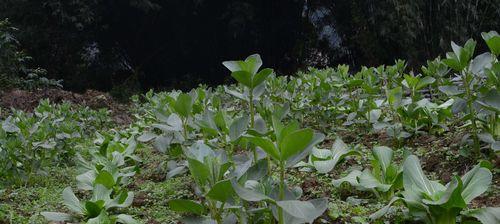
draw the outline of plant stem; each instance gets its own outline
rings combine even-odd
[[[498,125],[499,122],[498,121],[499,113],[495,113],[495,115],[493,117],[493,122],[492,120],[493,126],[492,131],[493,135],[495,138],[496,139],[499,135],[500,137],[500,129]]]
[[[253,89],[249,89],[249,101],[250,119],[250,125],[251,129],[254,129],[254,110],[253,93]],[[251,147],[253,152],[254,162],[254,164],[257,164],[258,159],[257,150],[256,152],[256,148],[253,144]]]
[[[185,140],[187,140],[188,136],[187,135],[187,118],[185,118],[182,120],[183,128],[183,135]]]
[[[208,205],[210,212],[210,214],[213,220],[215,220],[217,224],[222,224],[222,219],[217,208],[217,206],[215,202],[210,200],[208,201]]]
[[[218,224],[222,224],[223,223],[222,212],[224,208],[225,204],[225,202],[221,204],[219,209],[217,209],[216,220]]]
[[[469,72],[464,72],[463,79],[463,80],[465,87],[467,99],[467,106],[469,110],[469,114],[472,125],[473,132],[474,148],[475,152],[479,157],[480,153],[480,145],[477,131],[478,131],[477,125],[476,122],[476,112],[474,107],[473,106],[473,96],[471,91],[470,86],[469,80],[470,74]]]
[[[284,200],[284,195],[285,195],[284,191],[285,185],[285,169],[284,162],[282,161],[280,161],[280,175],[279,194],[279,200]],[[277,206],[278,210],[278,220],[279,224],[284,224],[284,219],[283,212],[282,208]]]
[[[448,212],[445,212],[436,218],[435,224],[455,224],[456,222],[456,214],[452,213],[454,212],[446,211]]]
[[[249,89],[249,105],[251,124],[251,128],[254,128],[254,109],[253,94],[253,90],[251,89]]]

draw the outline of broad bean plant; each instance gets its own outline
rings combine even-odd
[[[447,185],[428,180],[420,166],[417,157],[405,154],[404,163],[400,163],[395,155],[407,140],[423,135],[444,135],[452,129],[459,129],[471,136],[472,142],[463,144],[475,158],[487,158],[498,152],[498,62],[498,34],[493,31],[482,35],[491,51],[474,57],[475,42],[471,40],[462,47],[452,43],[453,53],[448,53],[445,59],[438,58],[427,63],[420,72],[408,71],[405,61],[399,60],[394,65],[371,68],[363,67],[359,72],[351,73],[348,66],[319,70],[312,68],[296,77],[280,77],[270,68],[259,70],[263,64],[260,56],[256,54],[240,60],[222,62],[238,84],[209,89],[198,88],[188,93],[146,93],[150,105],[152,129],[139,139],[145,142],[153,140],[155,147],[161,151],[173,144],[177,145],[176,161],[166,176],[170,178],[188,171],[196,183],[194,199],[174,199],[169,202],[170,209],[184,214],[183,223],[312,223],[325,212],[328,202],[326,198],[303,200],[301,187],[289,185],[287,174],[289,169],[327,174],[348,158],[360,159],[364,156],[359,146],[352,147],[337,137],[328,150],[321,145],[326,136],[313,129],[334,133],[353,127],[363,130],[361,134],[385,134],[394,140],[392,146],[395,150],[383,145],[373,147],[369,156],[371,164],[364,169],[356,169],[344,177],[333,181],[332,186],[339,187],[346,182],[358,190],[371,192],[376,199],[390,204],[372,215],[372,219],[381,218],[395,202],[401,201],[409,210],[412,218],[427,223],[454,223],[458,221],[476,220],[485,223],[494,223],[489,219],[499,208],[468,209],[467,204],[486,190],[491,182],[491,172],[482,162],[462,177],[454,177]],[[160,139],[165,133],[172,133],[167,142]]]

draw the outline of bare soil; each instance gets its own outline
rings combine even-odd
[[[93,109],[100,109],[105,108],[111,111],[112,118],[118,125],[126,125],[132,123],[132,118],[128,111],[128,105],[116,102],[108,93],[101,92],[96,90],[88,90],[82,94],[72,92],[59,89],[42,89],[31,91],[15,89],[4,92],[0,90],[0,106],[7,109],[12,108],[29,112],[33,111],[42,99],[48,99],[53,103],[69,102],[78,105],[87,106]]]

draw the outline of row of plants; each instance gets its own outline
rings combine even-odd
[[[451,182],[445,185],[441,184],[439,180],[429,180],[423,171],[418,158],[413,155],[407,155],[402,166],[395,164],[393,150],[384,146],[377,146],[372,149],[371,169],[367,168],[363,171],[355,170],[344,177],[332,182],[334,186],[339,187],[342,183],[347,183],[359,190],[371,192],[382,201],[389,202],[386,206],[370,216],[371,219],[379,219],[389,211],[392,204],[398,201],[403,201],[403,205],[408,209],[410,216],[425,223],[457,223],[457,217],[461,222],[468,223],[477,220],[483,223],[497,223],[500,219],[500,207],[490,207],[475,209],[468,209],[468,205],[477,197],[484,193],[490,186],[492,182],[492,164],[483,161],[466,173],[462,177],[454,176]]]
[[[471,40],[462,47],[452,43],[453,52],[447,54],[446,59],[437,58],[422,68],[422,75],[406,71],[404,61],[397,61],[396,65],[365,69],[350,75],[348,66],[340,66],[335,69],[313,70],[297,77],[276,77],[272,69],[260,69],[262,62],[259,55],[252,55],[242,61],[228,61],[223,63],[240,85],[220,86],[213,89],[202,86],[187,93],[177,91],[145,94],[146,103],[139,105],[139,122],[149,129],[137,139],[142,142],[151,142],[156,149],[170,155],[168,178],[188,172],[195,181],[195,199],[176,199],[169,201],[169,208],[186,215],[182,221],[187,223],[311,223],[326,212],[328,198],[302,200],[302,189],[287,182],[289,170],[298,167],[316,170],[320,173],[329,173],[344,159],[361,154],[356,148],[350,147],[337,138],[331,150],[318,148],[326,135],[305,126],[311,126],[326,134],[356,127],[366,130],[364,134],[383,132],[394,140],[393,146],[399,149],[407,139],[425,134],[442,135],[452,129],[466,132],[463,138],[465,153],[479,159],[496,157],[499,142],[498,115],[500,98],[498,94],[500,67],[498,56],[500,36],[493,31],[482,35],[491,51],[474,57],[475,42]],[[472,219],[484,223],[498,223],[499,208],[467,209],[472,200],[486,191],[492,182],[491,165],[484,161],[461,177],[453,177],[451,182],[445,185],[427,179],[416,156],[407,154],[401,167],[394,162],[392,149],[382,146],[373,148],[371,168],[354,171],[344,178],[332,182],[335,187],[347,182],[359,190],[373,192],[374,196],[389,205],[371,216],[372,220],[379,218],[388,211],[393,203],[400,201],[409,209],[409,217],[428,223],[443,223],[468,222]]]
[[[356,74],[350,74],[347,66],[342,65],[335,68],[322,70],[312,69],[296,78],[288,80],[284,77],[270,80],[268,85],[270,97],[273,101],[290,103],[297,116],[312,115],[319,117],[319,128],[325,132],[329,129],[350,126],[365,126],[369,131],[384,131],[400,145],[408,138],[425,133],[440,135],[450,130],[450,125],[468,130],[470,136],[463,141],[471,142],[470,147],[477,157],[484,146],[498,152],[499,140],[498,117],[499,83],[498,74],[500,67],[498,60],[498,34],[494,31],[481,34],[490,50],[474,57],[476,42],[470,39],[463,47],[452,43],[453,52],[448,53],[445,59],[438,58],[428,62],[427,66],[422,66],[421,73],[405,72],[406,65],[404,61],[398,60],[394,66],[364,67]]]
[[[359,130],[361,135],[378,133],[387,135],[394,141],[389,145],[399,152],[408,140],[427,134],[441,136],[453,131],[465,133],[462,138],[463,155],[479,159],[491,159],[498,156],[500,128],[498,91],[500,70],[499,53],[500,36],[494,31],[482,35],[490,51],[474,57],[475,42],[471,39],[462,47],[452,43],[453,52],[448,53],[445,59],[437,58],[421,68],[421,73],[407,72],[405,62],[400,60],[394,65],[363,69],[351,75],[347,66],[319,70],[314,68],[296,77],[276,76],[271,68],[261,69],[262,61],[259,55],[252,55],[241,61],[222,62],[239,85],[211,87],[201,86],[186,93],[177,91],[155,93],[151,91],[144,95],[145,103],[137,96],[133,98],[135,118],[134,124],[123,131],[104,131],[110,124],[107,110],[95,111],[66,104],[54,105],[44,100],[31,114],[13,110],[7,118],[1,121],[0,136],[0,157],[2,186],[30,184],[30,176],[41,174],[50,166],[71,164],[76,157],[80,173],[76,178],[77,192],[71,186],[63,190],[63,202],[69,212],[42,212],[43,217],[51,221],[98,223],[137,223],[136,219],[126,213],[135,196],[127,187],[139,169],[140,160],[134,153],[138,143],[149,143],[161,153],[167,153],[170,159],[164,163],[168,167],[167,180],[188,172],[195,184],[193,191],[196,198],[178,198],[168,202],[168,208],[181,214],[183,223],[311,223],[324,215],[330,200],[325,197],[315,198],[305,197],[300,183],[290,182],[292,170],[316,172],[318,176],[333,172],[347,158],[369,156],[372,162],[363,169],[354,168],[347,176],[332,181],[331,186],[341,187],[347,183],[359,191],[371,192],[377,200],[388,205],[369,217],[374,220],[391,211],[395,202],[407,208],[408,218],[429,223],[443,223],[468,222],[496,223],[500,220],[498,208],[467,209],[472,200],[485,192],[491,184],[493,164],[481,162],[461,177],[455,175],[447,185],[430,180],[424,173],[416,156],[406,153],[398,162],[391,147],[374,146],[371,155],[364,155],[358,146],[352,147],[337,137],[329,150],[324,148],[339,133],[346,130]],[[90,148],[86,142],[94,138],[95,142]]]
[[[14,185],[30,185],[32,177],[39,175],[48,175],[47,169],[52,166],[72,164],[79,145],[84,142],[86,138],[93,136],[96,130],[100,130],[111,125],[111,121],[107,110],[93,110],[87,107],[74,106],[69,103],[55,104],[51,104],[48,100],[44,100],[36,107],[32,113],[29,113],[18,110],[12,110],[5,119],[0,120],[0,164],[3,164],[0,168],[0,186],[3,187]]]

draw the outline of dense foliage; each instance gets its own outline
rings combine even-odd
[[[45,69],[39,68],[32,68],[30,63],[33,59],[25,53],[21,48],[20,44],[15,35],[17,28],[12,26],[8,19],[0,20],[0,88],[11,88],[15,87],[19,88],[32,89],[43,87],[55,87],[60,88],[62,87],[61,80],[48,79],[45,77],[47,72]]]
[[[489,50],[483,53],[476,53],[476,42],[472,39],[461,45],[452,42],[452,51],[443,58],[431,60],[417,72],[408,69],[405,61],[398,60],[394,65],[362,68],[359,72],[351,73],[346,65],[324,69],[312,68],[293,77],[276,76],[273,69],[262,68],[263,62],[259,54],[250,55],[244,60],[226,61],[222,63],[238,84],[211,88],[200,86],[190,91],[151,92],[132,98],[135,121],[126,127],[107,128],[107,112],[72,107],[68,104],[52,105],[45,101],[32,114],[15,111],[0,122],[0,160],[10,165],[0,172],[4,189],[0,197],[23,184],[27,186],[36,185],[28,176],[58,165],[72,165],[71,158],[76,158],[78,170],[68,187],[60,189],[62,206],[45,210],[39,214],[50,221],[97,223],[144,223],[152,217],[134,210],[137,190],[144,181],[140,176],[152,167],[144,161],[160,156],[159,171],[162,178],[153,184],[152,188],[181,179],[181,188],[189,193],[173,192],[170,198],[150,197],[147,203],[160,201],[162,212],[169,214],[169,220],[186,223],[280,223],[347,222],[345,218],[334,215],[335,208],[342,205],[344,198],[328,191],[315,194],[305,190],[307,176],[336,190],[351,189],[348,194],[370,199],[373,203],[386,205],[373,207],[360,218],[349,217],[348,221],[363,223],[374,222],[402,223],[415,221],[434,224],[477,223],[494,224],[500,221],[499,206],[479,207],[472,202],[497,186],[498,167],[492,162],[499,157],[500,133],[500,96],[498,90],[500,86],[500,36],[494,30],[481,35]],[[416,150],[406,147],[419,138],[431,136],[440,138],[453,133],[460,133],[458,158],[472,160],[473,167],[464,169],[464,175],[452,174],[449,180],[442,180],[425,174]],[[369,150],[363,145],[346,144],[345,131],[363,137],[377,134],[379,139],[370,143]],[[330,176],[334,171],[345,175]]]
[[[76,146],[87,138],[94,135],[94,132],[106,127],[110,124],[109,118],[106,110],[95,111],[86,107],[74,108],[68,103],[57,105],[51,104],[47,100],[41,102],[39,106],[35,108],[34,113],[30,114],[20,111],[15,111],[4,120],[0,121],[1,125],[0,130],[0,162],[2,166],[0,169],[0,177],[2,180],[0,187],[11,184],[29,184],[32,177],[38,175],[47,175],[46,169],[57,164],[61,165],[72,161],[77,151]]]

